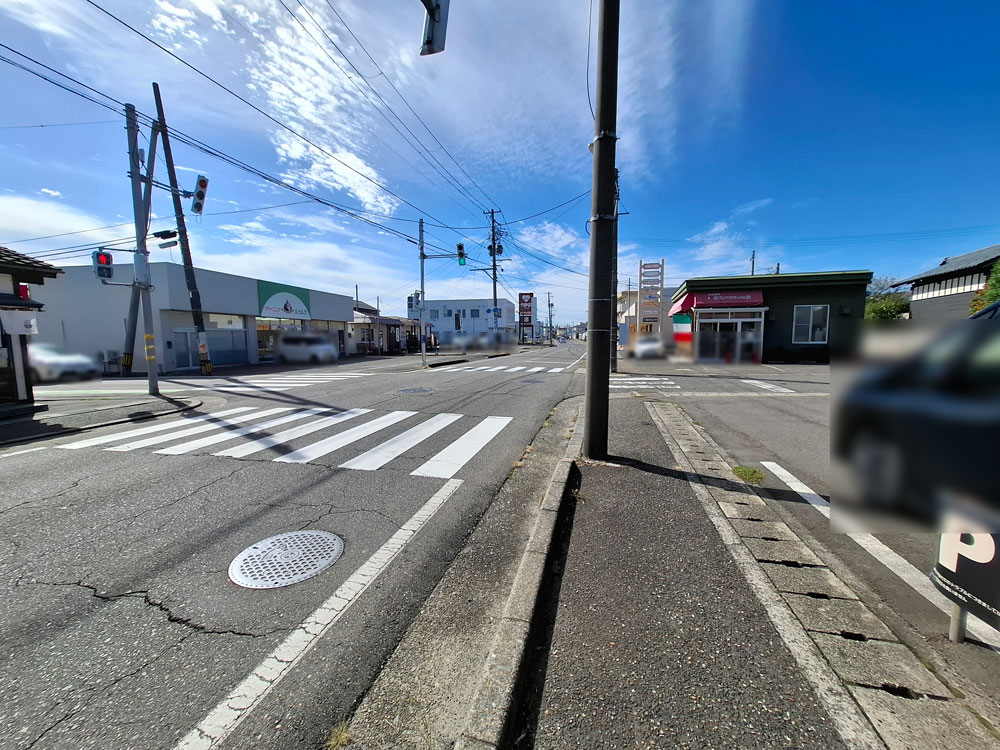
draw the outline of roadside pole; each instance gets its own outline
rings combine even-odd
[[[499,351],[499,346],[497,318],[498,299],[497,290],[497,256],[503,249],[498,245],[495,218],[495,209],[491,209],[489,213],[491,224],[491,242],[489,247],[492,263],[492,280],[493,302],[492,323],[494,344],[495,350]]]
[[[610,334],[615,215],[615,170],[620,0],[601,0],[598,36],[597,67],[597,87],[593,149],[592,195],[587,357],[583,451],[585,458],[606,459],[608,442]]]
[[[618,297],[619,293],[618,276],[618,223],[620,190],[618,182],[618,170],[615,169],[615,193],[613,253],[613,279],[612,283],[614,304],[611,322],[611,340],[610,344],[611,372],[618,373],[618,349],[619,337],[618,314]]]
[[[125,104],[130,165],[130,172],[136,240],[135,260],[134,264],[135,284],[139,289],[142,308],[144,332],[144,347],[147,369],[149,395],[159,395],[154,327],[150,294],[151,280],[146,242],[156,146],[159,129],[155,122],[151,133],[149,153],[146,160],[147,168],[145,178],[141,173],[142,163],[140,159],[138,144],[139,130],[135,107],[130,104]],[[143,196],[143,182],[147,192]]]
[[[420,334],[421,362],[422,367],[427,367],[426,344],[426,332],[424,319],[425,311],[425,266],[424,239],[424,222],[422,217],[418,224],[418,244],[420,264],[420,297],[419,306]]]
[[[121,359],[121,368],[123,377],[131,374],[133,364],[134,348],[140,299],[140,288],[133,280],[127,319],[125,336]],[[133,260],[133,275],[135,276],[135,264]]]
[[[153,82],[153,89],[169,182],[177,225],[178,236],[194,325],[197,331],[199,359],[201,374],[206,375],[213,374],[200,296],[197,285],[181,199],[181,192],[178,185],[163,107],[158,84]]]
[[[551,293],[547,293],[548,318],[549,338],[549,342],[552,346],[554,333],[553,331],[552,312]]]

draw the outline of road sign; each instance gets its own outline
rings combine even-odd
[[[945,596],[965,610],[975,615],[995,629],[1000,629],[1000,563],[997,552],[1000,535],[987,533],[944,533],[940,535],[938,560],[931,574],[931,581]]]

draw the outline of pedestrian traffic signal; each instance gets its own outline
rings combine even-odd
[[[458,242],[457,247],[457,254],[459,265],[463,266],[466,265],[466,256],[464,248],[464,244]]]
[[[114,275],[113,260],[111,253],[103,250],[97,250],[92,253],[92,259],[95,276],[99,279],[104,280],[112,280]]]
[[[208,178],[198,174],[192,205],[192,213],[201,214],[203,210],[208,184]]]

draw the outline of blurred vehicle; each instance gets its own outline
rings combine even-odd
[[[558,342],[561,343],[566,343],[567,341],[566,337],[559,337]]]
[[[48,382],[71,378],[90,379],[97,378],[100,374],[100,368],[94,359],[83,354],[68,354],[55,345],[42,343],[28,344],[28,360],[32,382]]]
[[[834,510],[884,521],[886,515],[939,530],[943,515],[958,512],[982,525],[1000,531],[1000,492],[991,466],[1000,440],[1000,320],[985,318],[965,321],[939,335],[916,353],[895,361],[870,366],[857,377],[832,408],[831,452],[841,480],[835,487]]]
[[[665,349],[661,340],[655,337],[645,337],[637,339],[634,351],[634,356],[639,359],[650,358],[661,358],[665,356]]]
[[[275,355],[278,362],[302,363],[306,362],[315,363],[327,363],[337,361],[339,355],[338,348],[321,335],[309,333],[298,334],[289,333],[281,337],[278,342]]]

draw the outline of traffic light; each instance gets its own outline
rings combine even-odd
[[[466,256],[464,248],[464,244],[458,242],[457,247],[457,254],[459,265],[463,266],[466,265]]]
[[[92,253],[92,259],[95,276],[102,280],[112,280],[114,275],[113,258],[110,252],[102,250],[97,250]]]
[[[201,214],[203,210],[205,201],[208,184],[208,178],[198,174],[191,210],[195,214]]]

